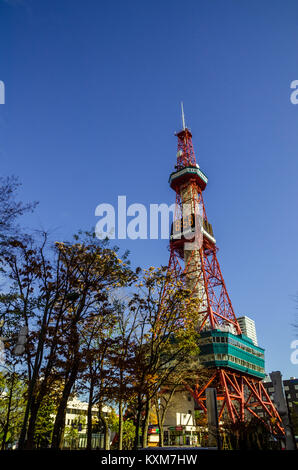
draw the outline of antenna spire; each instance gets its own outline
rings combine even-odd
[[[185,119],[184,112],[183,103],[181,100],[181,104],[182,120],[183,129],[184,131],[186,127],[185,124]]]

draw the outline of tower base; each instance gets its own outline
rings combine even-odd
[[[247,420],[252,416],[259,419],[270,428],[273,434],[284,435],[284,431],[281,419],[264,386],[261,379],[227,369],[223,368],[219,368],[211,371],[211,377],[202,387],[197,383],[193,388],[186,384],[186,387],[193,397],[200,409],[207,413],[205,392],[208,387],[216,388],[217,392],[218,408],[218,418],[220,422],[228,417],[233,423],[238,421],[243,422]]]

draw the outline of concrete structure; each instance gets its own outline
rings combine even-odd
[[[246,316],[242,316],[237,318],[239,324],[241,329],[242,333],[252,340],[255,345],[258,346],[256,331],[255,324],[254,320]]]
[[[290,410],[288,409],[286,397],[283,388],[282,377],[280,371],[275,371],[270,374],[274,391],[273,394],[274,402],[281,417],[283,422],[283,426],[285,430],[285,442],[287,450],[295,450],[296,448],[295,439],[294,434],[291,427],[290,416]]]
[[[206,388],[206,404],[207,408],[208,426],[208,447],[217,447],[220,451],[220,445],[219,424],[218,420],[217,397],[217,393],[215,388]]]
[[[164,435],[165,445],[196,445],[197,443],[195,416],[195,402],[192,396],[185,389],[176,392],[171,402],[166,414],[164,426]]]

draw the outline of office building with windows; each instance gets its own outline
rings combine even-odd
[[[246,316],[242,316],[237,318],[239,324],[241,329],[242,333],[252,340],[255,345],[258,346],[256,331],[255,322],[250,318]]]

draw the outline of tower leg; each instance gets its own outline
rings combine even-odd
[[[214,371],[208,381],[200,388],[197,384],[194,388],[186,384],[186,387],[193,397],[198,406],[206,413],[207,412],[205,391],[209,387],[216,387],[219,413],[219,421],[222,422],[228,417],[234,423],[238,421],[241,422],[247,421],[252,416],[258,419],[268,426],[274,434],[284,434],[284,431],[281,419],[264,386],[261,380],[251,376],[234,372],[228,369],[221,368]]]

